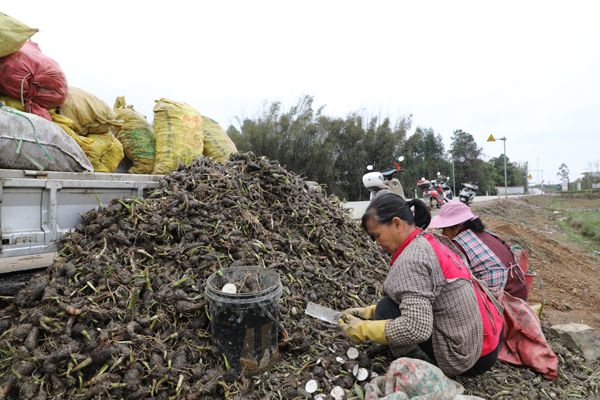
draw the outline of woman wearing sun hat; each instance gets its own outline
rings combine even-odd
[[[468,257],[473,275],[486,282],[488,286],[497,296],[503,307],[504,331],[504,341],[498,354],[498,359],[516,365],[523,365],[542,374],[548,379],[557,379],[558,360],[545,338],[538,318],[527,304],[528,291],[524,282],[523,272],[516,262],[513,253],[503,240],[486,230],[480,218],[475,215],[467,205],[453,200],[444,205],[437,216],[433,218],[429,227],[442,228],[442,234],[452,240],[461,251]],[[504,292],[500,289],[505,281]]]
[[[522,270],[518,265],[511,250],[505,242],[497,236],[485,230],[485,226],[479,217],[473,213],[468,206],[458,201],[451,201],[442,206],[441,210],[431,221],[429,228],[440,228],[443,235],[451,239],[468,258],[472,272],[479,279],[484,281],[492,293],[498,298],[503,291],[526,301],[528,294]]]

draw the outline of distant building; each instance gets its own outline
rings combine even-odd
[[[584,180],[588,180],[593,182],[595,181],[600,182],[600,171],[593,171],[591,172],[586,172],[582,173],[583,177],[580,179]]]
[[[581,186],[581,189],[600,189],[600,171],[591,171],[582,173],[582,177],[578,178],[575,182]]]

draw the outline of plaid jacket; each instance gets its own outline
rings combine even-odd
[[[384,282],[384,292],[399,305],[401,316],[388,322],[385,328],[385,335],[390,347],[418,344],[432,338],[433,349],[439,368],[450,377],[464,372],[471,368],[479,358],[482,348],[483,326],[472,282],[465,279],[446,280],[440,266],[437,256],[425,237],[417,236],[402,252],[394,262]],[[464,255],[449,241],[441,241],[464,259]]]
[[[480,280],[484,281],[487,286],[497,299],[503,291],[507,280],[508,272],[503,262],[472,230],[468,229],[453,237],[453,241],[458,244],[463,251],[467,255],[472,273]]]

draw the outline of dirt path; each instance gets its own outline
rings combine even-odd
[[[530,254],[529,268],[539,274],[530,297],[530,302],[544,302],[542,321],[551,324],[573,322],[585,323],[600,330],[600,258],[582,244],[568,238],[560,224],[569,209],[598,209],[600,205],[600,196],[572,196],[547,195],[497,201],[492,203],[476,204],[472,207],[482,219],[489,230],[498,234],[508,242],[517,243],[528,249]],[[595,243],[596,248],[600,248],[600,243]]]

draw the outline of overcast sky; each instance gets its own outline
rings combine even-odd
[[[163,97],[188,103],[226,128],[240,118],[256,116],[268,101],[281,101],[288,107],[304,94],[314,96],[317,106],[325,105],[326,115],[341,116],[357,111],[367,116],[398,117],[412,114],[416,126],[431,127],[443,136],[448,149],[452,132],[459,128],[472,134],[489,158],[502,154],[502,142],[486,143],[487,136],[506,137],[506,152],[511,161],[528,162],[534,183],[542,180],[554,182],[561,162],[569,166],[571,179],[577,179],[590,163],[600,159],[600,2],[594,1],[471,1],[257,1],[127,1],[2,0],[0,10],[40,30],[33,38],[45,54],[59,62],[70,84],[85,89],[112,105],[116,96],[122,95],[151,120],[154,100]]]

